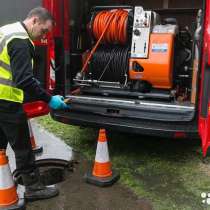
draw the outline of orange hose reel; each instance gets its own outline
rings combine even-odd
[[[158,88],[168,89],[172,88],[172,84],[173,58],[174,34],[162,34],[150,33],[149,51],[148,58],[143,59],[141,58],[130,58],[129,63],[129,78],[132,80],[143,80],[149,82],[153,87]],[[128,11],[121,9],[112,10],[102,11],[97,13],[93,20],[92,27],[92,33],[94,37],[97,41],[95,45],[90,52],[84,62],[81,72],[85,72],[88,68],[87,69],[88,64],[100,43],[109,44],[119,44],[124,45],[127,43],[128,35],[127,27],[128,21]],[[167,45],[167,51],[155,51],[153,48],[154,45]],[[142,67],[143,71],[139,71],[134,68],[136,62],[138,64]]]
[[[97,41],[94,47],[93,47],[82,68],[81,73],[85,72],[87,69],[88,64],[96,50],[101,42],[110,43],[118,43],[125,44],[127,40],[127,27],[128,11],[120,9],[119,10],[109,11],[102,11],[98,13],[94,19],[93,25],[92,32],[94,36]]]
[[[92,32],[96,40],[98,40],[109,20],[110,20],[110,22],[109,26],[104,35],[102,41],[105,43],[114,44],[118,43],[121,44],[125,44],[127,41],[127,27],[128,11],[121,9],[117,9],[119,10],[103,11],[99,12],[95,17],[93,23]],[[111,17],[111,21],[110,19]]]

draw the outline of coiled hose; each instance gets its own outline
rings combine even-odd
[[[124,45],[127,41],[127,31],[128,15],[128,11],[120,9],[113,11],[102,11],[97,14],[94,19],[93,23],[92,32],[96,40],[98,40],[103,32],[108,20],[109,20],[112,14],[114,14],[114,15],[110,22],[110,25],[106,31],[102,39],[103,44],[104,43],[115,44],[120,44]]]
[[[109,43],[114,44],[118,43],[121,44],[125,44],[127,40],[127,29],[128,17],[128,13],[126,10],[118,9],[120,10],[108,11],[102,11],[98,13],[95,17],[93,21],[92,33],[97,41],[95,45],[92,49],[83,66],[81,73],[85,72],[87,68],[87,66],[93,55],[101,42]]]
[[[128,19],[128,11],[122,9],[118,9],[114,10],[102,11],[100,12],[94,17],[92,29],[92,33],[95,39],[97,40],[96,43],[87,57],[81,70],[81,74],[85,73],[89,69],[92,73],[93,77],[98,80],[119,81],[122,83],[125,83],[127,79],[126,74],[127,76],[128,60],[128,47],[115,46],[110,49],[109,45],[104,48],[103,45],[98,51],[97,49],[101,43],[106,44],[118,44],[125,45],[128,37],[127,33]],[[72,91],[72,94],[80,94],[80,88],[75,89],[77,90]],[[92,57],[94,57],[92,61],[91,60]],[[88,64],[90,64],[88,69]]]
[[[94,54],[90,63],[89,68],[89,72],[91,72],[91,76],[93,79],[107,81],[115,82],[119,82],[124,85],[127,79],[128,67],[128,62],[129,48],[125,46],[116,45],[114,46],[110,46],[102,45],[104,46],[100,46]]]

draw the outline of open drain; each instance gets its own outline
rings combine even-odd
[[[65,168],[58,167],[54,167],[50,166],[51,167],[41,167],[39,168],[41,177],[40,181],[45,185],[51,185],[59,183],[65,180],[66,171]]]
[[[41,160],[37,160],[36,162],[36,165],[39,169],[41,177],[40,180],[44,185],[51,185],[59,183],[65,180],[66,176],[69,171],[73,172],[74,168],[74,163],[78,163],[75,161],[69,161],[57,159],[45,159]],[[16,169],[13,173],[14,180],[19,184],[23,184],[20,176],[20,172],[17,170]]]

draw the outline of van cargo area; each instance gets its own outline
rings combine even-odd
[[[65,95],[71,102],[71,109],[67,111],[52,111],[52,117],[57,120],[66,123],[80,125],[111,128],[131,132],[161,135],[161,130],[173,137],[175,132],[184,133],[190,136],[197,136],[198,104],[202,37],[203,15],[205,5],[202,0],[195,1],[189,0],[163,0],[121,1],[71,0],[69,4],[69,52],[64,55],[68,57],[67,68],[61,77],[60,72],[56,74],[56,92],[63,91]],[[59,41],[55,39],[55,47],[59,49]],[[54,52],[59,54],[59,50]],[[59,69],[59,60],[57,64]]]

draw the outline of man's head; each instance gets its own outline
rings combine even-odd
[[[49,11],[42,7],[38,7],[33,9],[28,13],[28,14],[25,20],[23,21],[25,25],[32,40],[39,40],[45,36],[49,31],[51,31],[54,25],[54,20],[53,16],[49,13]]]

